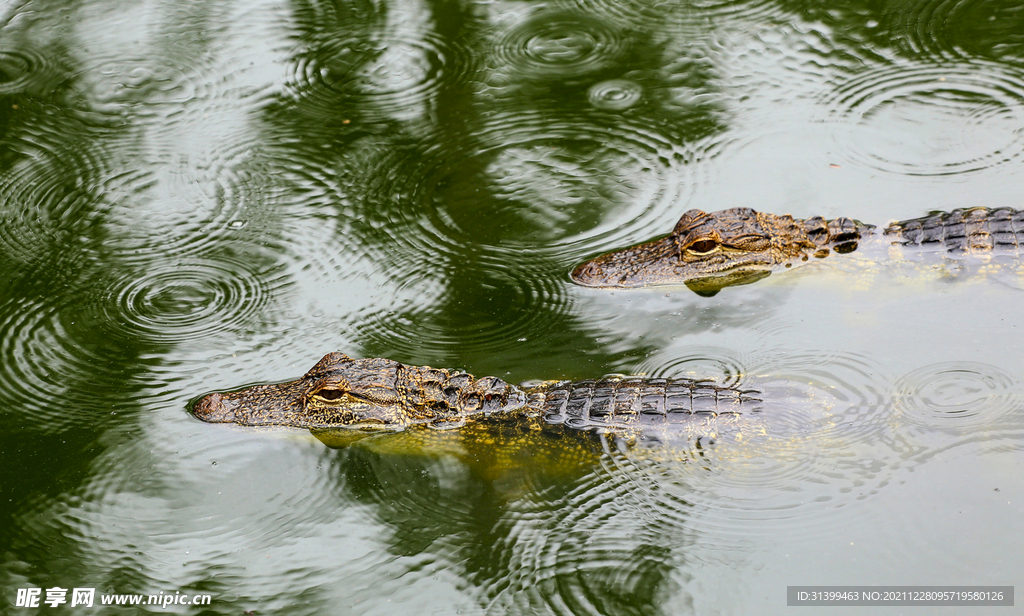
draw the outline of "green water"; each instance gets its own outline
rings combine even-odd
[[[1013,585],[1020,582],[1024,486],[1024,385],[1021,259],[1009,254],[961,267],[939,259],[893,265],[877,254],[837,256],[704,299],[681,287],[619,292],[574,287],[567,272],[584,258],[668,232],[684,210],[746,206],[798,216],[847,216],[875,224],[968,205],[1024,207],[1024,11],[1018,3],[982,0],[845,3],[603,0],[545,3],[338,2],[90,2],[11,2],[0,6],[0,455],[0,584],[4,613],[85,612],[82,606],[15,608],[18,589],[94,587],[98,593],[206,593],[209,606],[94,607],[95,613],[318,614],[785,614],[786,585]],[[304,431],[244,429],[204,424],[189,416],[187,404],[204,393],[299,376],[329,351],[468,370],[514,382],[627,374],[707,378],[774,391],[764,419],[771,434],[757,443],[724,442],[702,456],[572,442],[540,452],[510,444],[418,453],[381,440],[332,449]],[[930,613],[1005,613],[1009,608],[940,608]]]

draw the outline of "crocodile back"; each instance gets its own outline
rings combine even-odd
[[[994,250],[1017,250],[1024,242],[1024,212],[1008,208],[979,208],[957,209],[947,212],[935,212],[928,216],[894,223],[885,229],[884,236],[896,236],[894,243],[906,246],[943,247],[950,253],[982,252]]]
[[[665,379],[625,378],[560,382],[544,386],[532,392],[529,406],[539,409],[545,422],[577,429],[608,428],[646,429],[704,422],[722,415],[740,416],[760,412],[762,403],[759,391],[719,386],[710,381],[673,378]]]

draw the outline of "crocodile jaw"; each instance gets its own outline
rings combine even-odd
[[[261,425],[304,425],[308,423],[301,399],[301,391],[291,383],[257,386],[234,392],[212,393],[196,401],[192,407],[192,412],[196,418],[209,423],[233,423],[252,426]]]

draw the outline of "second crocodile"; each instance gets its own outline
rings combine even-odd
[[[873,227],[845,217],[827,221],[820,217],[796,219],[791,216],[758,212],[749,208],[734,208],[712,213],[695,210],[686,211],[668,236],[602,255],[575,267],[570,277],[579,284],[592,287],[642,287],[666,284],[685,284],[700,295],[713,295],[723,287],[753,282],[768,275],[775,267],[789,267],[812,256],[820,259],[831,253],[851,253],[870,240],[878,240]],[[1017,249],[1024,241],[1024,212],[1008,208],[995,209],[979,207],[932,213],[928,216],[890,224],[882,233],[880,241],[886,244],[926,250],[932,248],[952,255]]]
[[[469,374],[424,366],[412,366],[384,358],[353,359],[341,353],[328,353],[300,379],[276,384],[258,385],[232,392],[212,393],[198,400],[191,409],[196,417],[205,421],[255,426],[278,425],[315,429],[350,428],[365,431],[398,431],[421,425],[444,429],[458,427],[470,422],[488,421],[538,430],[548,426],[621,435],[654,434],[666,430],[675,434],[703,436],[742,416],[748,426],[755,425],[763,404],[758,391],[718,385],[710,381],[675,378],[611,378],[595,380],[547,382],[533,387],[518,387],[495,377],[476,378]]]

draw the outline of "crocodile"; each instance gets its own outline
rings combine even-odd
[[[823,258],[832,253],[850,253],[870,242],[910,249],[936,250],[951,255],[1018,249],[1024,242],[1024,211],[1007,208],[974,207],[943,212],[933,212],[927,216],[889,224],[878,237],[875,226],[847,218],[826,220],[819,216],[805,219],[760,212],[747,208],[733,208],[711,213],[693,209],[684,213],[668,236],[604,254],[580,264],[571,273],[572,280],[582,286],[631,288],[683,283],[698,294],[709,296],[728,286],[751,283],[769,275],[773,269],[792,266],[813,257]]]
[[[745,416],[757,416],[761,410],[760,391],[719,385],[712,381],[675,378],[618,377],[576,381],[551,381],[519,387],[492,376],[477,378],[465,372],[408,365],[385,358],[353,359],[341,352],[328,353],[301,378],[281,383],[257,385],[231,392],[207,394],[192,405],[192,413],[202,421],[250,426],[288,426],[317,430],[341,428],[372,432],[399,431],[418,426],[442,429],[460,427],[476,422],[519,425],[533,430],[554,426],[575,431],[591,431],[629,436],[666,430],[700,436]]]

